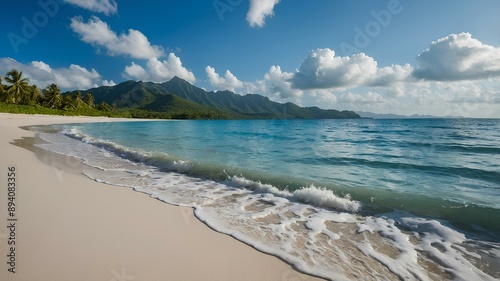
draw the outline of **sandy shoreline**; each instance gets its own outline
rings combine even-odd
[[[35,154],[11,143],[24,137],[33,137],[34,133],[18,128],[22,126],[70,123],[121,121],[125,119],[4,114],[0,112],[0,226],[0,280],[202,280],[321,280],[294,271],[291,266],[275,257],[264,254],[228,236],[215,232],[195,218],[191,209],[173,206],[166,204],[130,189],[97,183],[83,176],[67,172],[43,163]],[[9,240],[10,232],[7,227],[7,170],[10,165],[16,166],[16,217],[15,234],[16,274],[10,273],[8,269]]]

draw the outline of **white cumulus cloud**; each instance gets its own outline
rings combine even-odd
[[[297,98],[301,97],[304,93],[300,90],[292,88],[292,84],[290,81],[293,77],[293,73],[285,72],[282,71],[280,66],[272,66],[266,74],[265,73],[264,79],[267,91],[274,94],[278,96],[282,99],[291,98]]]
[[[303,94],[303,91],[298,89],[294,89],[290,80],[293,76],[293,73],[282,71],[280,66],[271,66],[268,71],[264,76],[263,79],[257,80],[253,82],[241,81],[228,70],[226,72],[222,78],[213,67],[207,66],[205,69],[211,85],[219,89],[228,89],[232,88],[237,89],[241,89],[238,93],[243,94],[251,93],[263,95],[274,99],[285,100],[292,100],[298,103]]]
[[[118,8],[118,7],[117,3],[113,0],[64,0],[64,2],[95,12],[97,12],[102,13],[106,15],[117,14]]]
[[[228,70],[227,69],[223,77],[220,76],[213,67],[209,66],[208,65],[205,69],[207,75],[209,79],[210,84],[219,90],[229,90],[235,92],[235,89],[242,88],[243,86],[243,82],[241,81],[234,75]]]
[[[248,12],[246,18],[251,27],[263,27],[265,24],[265,18],[274,16],[274,8],[281,0],[250,0],[250,7]]]
[[[102,82],[102,86],[115,86],[116,84],[113,80],[107,81],[109,80],[103,80]]]
[[[147,70],[141,66],[133,62],[128,66],[126,66],[124,71],[123,76],[129,79],[157,82],[164,82],[169,80],[176,76],[185,80],[191,83],[195,83],[196,79],[194,73],[185,68],[182,64],[181,60],[174,53],[170,53],[167,60],[161,60],[157,58],[151,58],[146,62]]]
[[[181,60],[174,53],[170,53],[167,60],[160,61],[159,59],[153,58],[149,59],[147,65],[149,70],[152,77],[152,81],[160,82],[164,82],[165,80],[169,80],[175,76],[177,76],[193,84],[196,80],[194,74],[185,68],[182,64]]]
[[[88,70],[85,68],[75,64],[71,64],[68,68],[62,68],[56,69],[52,72],[56,78],[56,83],[62,88],[68,88],[87,89],[92,87],[99,86],[101,79],[101,75],[94,69]]]
[[[376,75],[377,67],[377,62],[372,58],[363,53],[353,55],[350,57],[341,57],[335,56],[335,52],[330,49],[329,48],[313,50],[302,64],[298,72],[293,76],[293,83],[296,88],[305,89],[322,89],[338,87],[344,87],[361,85]]]
[[[478,80],[493,77],[500,77],[500,49],[489,45],[484,44],[478,40],[473,38],[470,33],[462,33],[458,34],[452,34],[431,43],[430,48],[426,49],[418,56],[419,66],[413,74],[418,78],[429,80],[440,81]]]
[[[133,62],[132,61],[131,65],[125,67],[125,69],[123,75],[125,78],[137,80],[147,80],[149,79],[149,75],[143,67]]]
[[[161,57],[163,54],[163,49],[159,46],[151,44],[146,36],[138,30],[130,29],[125,33],[118,35],[109,27],[107,23],[102,21],[97,16],[93,16],[86,22],[83,21],[82,17],[72,17],[70,26],[73,31],[79,35],[82,41],[91,44],[96,47],[102,47],[106,49],[109,55],[113,56],[118,55],[127,55],[137,59],[149,59],[155,57]]]
[[[97,17],[93,16],[85,23],[81,17],[75,17],[71,19],[71,27],[73,31],[80,35],[82,41],[91,44],[96,47],[101,47],[107,50],[107,53],[112,56],[119,55],[126,55],[136,59],[142,59],[146,61],[146,68],[134,62],[124,68],[123,77],[130,79],[157,82],[163,82],[177,76],[191,83],[196,81],[195,75],[183,66],[181,60],[174,53],[170,53],[165,61],[161,59],[164,55],[163,47],[151,44],[146,36],[138,30],[130,29],[125,33],[118,35],[110,28],[108,24]]]
[[[299,71],[295,73],[291,80],[295,88],[302,89],[316,89],[345,88],[363,86],[387,86],[393,83],[406,80],[411,75],[413,68],[407,64],[403,66],[395,65],[388,67],[379,68],[376,61],[371,57],[363,53],[342,57],[336,56],[333,50],[326,48],[312,51],[300,67]]]
[[[409,64],[405,64],[403,65],[392,65],[386,67],[378,68],[375,76],[370,83],[367,84],[370,86],[381,86],[385,87],[387,86],[391,87],[395,87],[397,83],[408,82],[412,82],[412,75],[414,68]]]
[[[53,68],[48,64],[42,61],[33,61],[28,64],[21,63],[11,58],[0,58],[0,72],[5,73],[13,69],[24,72],[22,74],[30,79],[30,84],[36,85],[40,88],[44,88],[48,85],[53,83],[57,84],[60,88],[69,90],[76,89],[86,89],[99,86],[109,82],[101,79],[101,75],[94,69],[89,70],[79,65],[73,64],[66,68]]]

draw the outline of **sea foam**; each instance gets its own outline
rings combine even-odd
[[[342,211],[353,212],[358,212],[361,208],[361,204],[359,201],[355,201],[351,199],[349,193],[343,198],[338,196],[334,194],[332,190],[328,190],[324,188],[318,188],[313,185],[309,187],[305,187],[298,190],[294,191],[293,196],[302,202],[307,203],[318,206],[332,208],[336,210]]]
[[[376,216],[362,214],[361,203],[351,199],[348,195],[341,197],[330,190],[309,186],[293,191],[281,190],[272,185],[250,180],[242,176],[230,176],[224,182],[188,175],[194,164],[150,152],[132,149],[118,144],[89,137],[76,129],[60,134],[39,134],[48,143],[36,145],[53,152],[78,158],[85,162],[88,167],[83,169],[83,173],[93,180],[119,186],[129,187],[171,204],[193,207],[198,218],[215,230],[232,236],[262,251],[279,257],[304,272],[331,280],[497,280],[500,276],[498,261],[500,247],[498,243],[479,242],[469,238],[443,222],[396,211]]]

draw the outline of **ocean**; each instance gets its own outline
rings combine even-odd
[[[500,280],[500,119],[361,119],[356,120],[260,120],[162,121],[74,124],[53,126],[57,134],[34,126],[45,143],[37,144],[40,148],[79,159],[85,164],[84,174],[92,180],[135,189],[167,203],[192,207],[197,217],[213,229],[231,236],[263,252],[274,255],[288,262],[300,271],[331,280]]]

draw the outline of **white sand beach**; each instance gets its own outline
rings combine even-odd
[[[127,188],[97,183],[80,174],[67,172],[44,163],[33,152],[11,143],[24,137],[34,137],[34,133],[20,128],[21,126],[70,123],[123,121],[124,119],[30,115],[0,114],[0,280],[16,281],[21,280],[96,280],[100,281],[137,280],[278,280],[282,281],[319,279],[297,272],[291,266],[277,258],[260,252],[226,235],[217,233],[195,218],[192,209],[169,205]],[[7,207],[7,172],[9,166],[16,166],[15,227],[15,273],[9,272],[10,236]]]

